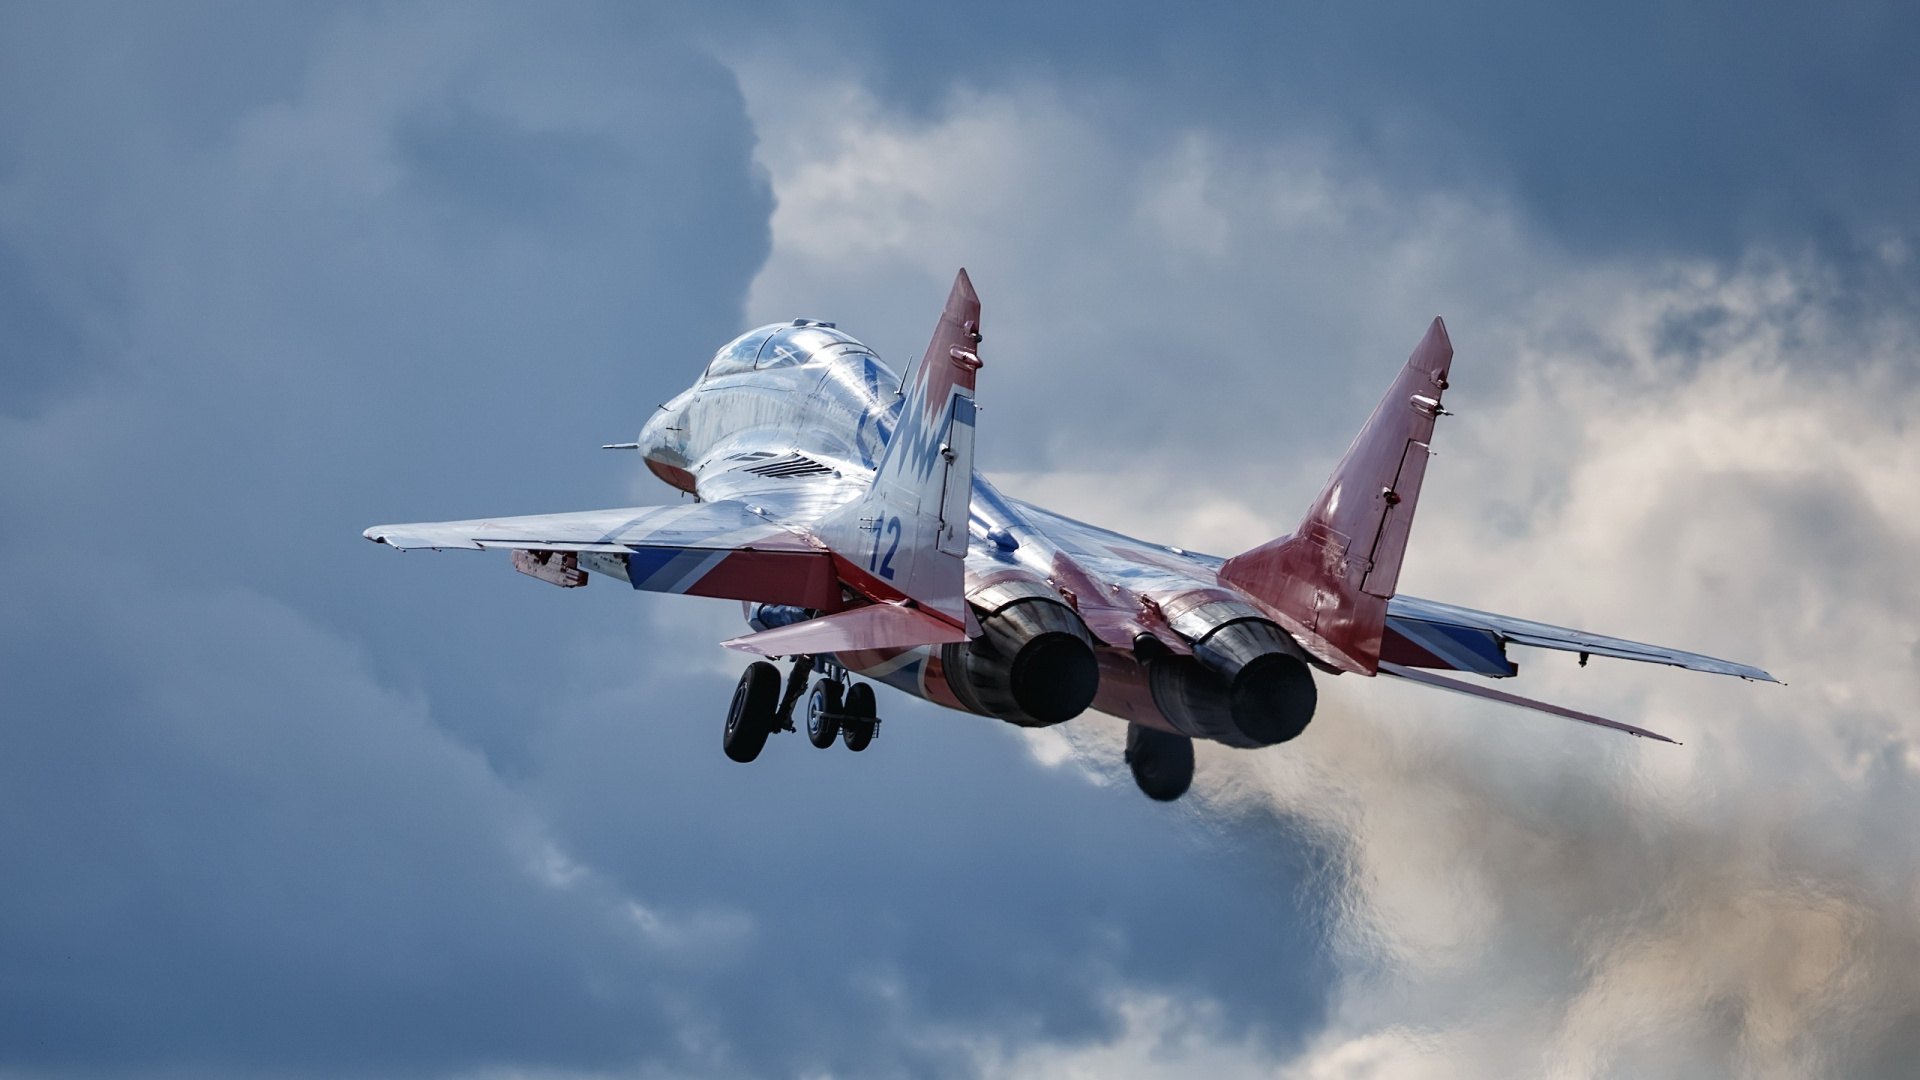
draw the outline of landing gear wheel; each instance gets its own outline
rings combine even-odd
[[[1191,738],[1129,723],[1124,757],[1140,790],[1154,801],[1170,802],[1179,799],[1191,786],[1195,761]]]
[[[840,735],[848,750],[863,751],[873,740],[877,724],[877,708],[872,687],[865,683],[856,683],[846,691]]]
[[[728,712],[723,739],[723,748],[728,758],[741,763],[751,762],[758,756],[772,730],[781,690],[781,679],[778,669],[766,662],[756,662],[749,665],[740,678]]]
[[[842,686],[837,680],[823,678],[816,683],[808,699],[806,729],[809,741],[817,748],[825,749],[831,746],[840,732],[839,715],[842,710]]]

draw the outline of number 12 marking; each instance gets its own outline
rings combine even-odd
[[[884,528],[876,528],[874,548],[869,565],[869,571],[876,571],[883,579],[892,580],[895,575],[891,562],[898,549],[903,532],[898,516],[886,519]],[[883,559],[880,553],[880,547],[884,534],[891,534],[893,540]]]

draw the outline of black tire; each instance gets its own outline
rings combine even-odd
[[[848,749],[856,752],[864,750],[871,742],[875,734],[877,709],[874,693],[871,686],[865,683],[856,683],[846,691],[840,733],[844,744]]]
[[[768,662],[754,662],[743,672],[728,712],[723,739],[723,749],[730,759],[742,763],[751,762],[758,756],[772,730],[781,690],[781,679],[778,669]]]
[[[840,722],[838,716],[842,708],[842,687],[838,681],[824,678],[816,682],[808,700],[806,730],[809,741],[817,748],[825,749],[831,746],[840,732]]]
[[[1154,801],[1169,802],[1177,800],[1189,789],[1193,778],[1195,761],[1192,739],[1135,724],[1129,724],[1124,757],[1140,790]]]

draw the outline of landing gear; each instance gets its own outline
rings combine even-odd
[[[745,763],[757,758],[769,736],[776,731],[794,731],[793,713],[803,693],[807,698],[805,728],[811,745],[825,750],[838,738],[852,751],[862,751],[873,741],[879,723],[873,687],[864,683],[847,684],[847,673],[830,657],[820,657],[798,656],[786,679],[783,693],[780,671],[768,662],[754,662],[743,672],[728,713],[723,745],[728,758]],[[807,680],[817,666],[826,672],[807,694]]]
[[[842,740],[848,749],[856,752],[864,750],[873,740],[878,724],[876,703],[871,684],[857,683],[846,691],[843,717],[840,723]]]
[[[790,731],[795,730],[792,720],[793,711],[799,699],[805,691],[808,677],[814,666],[814,657],[804,655],[797,657],[787,679],[785,691],[776,710],[775,730]]]
[[[1189,789],[1194,773],[1194,752],[1191,738],[1129,723],[1126,742],[1125,759],[1140,790],[1155,801],[1169,802],[1176,800]]]
[[[822,678],[815,685],[808,701],[806,728],[809,740],[815,747],[825,749],[831,746],[841,731],[842,685],[834,679]]]
[[[728,712],[723,739],[723,748],[728,758],[741,763],[751,762],[757,757],[775,726],[781,685],[780,673],[772,664],[762,661],[749,665],[740,678]]]

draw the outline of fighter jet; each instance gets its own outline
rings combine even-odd
[[[721,746],[733,761],[753,762],[773,733],[797,731],[793,716],[805,696],[804,729],[813,746],[867,749],[881,724],[870,679],[949,708],[1029,727],[1057,725],[1091,710],[1127,724],[1125,759],[1141,791],[1155,800],[1177,800],[1193,781],[1195,738],[1253,750],[1298,738],[1315,714],[1318,677],[1387,675],[1672,743],[1650,730],[1438,674],[1439,670],[1499,680],[1517,674],[1509,645],[1662,664],[1774,682],[1756,667],[1396,594],[1454,351],[1437,317],[1293,532],[1227,559],[1122,535],[1005,495],[974,470],[982,304],[961,269],[924,355],[902,375],[833,323],[805,319],[757,328],[719,349],[698,381],[648,419],[637,441],[607,447],[638,451],[655,476],[694,499],[673,505],[368,528],[366,538],[398,548],[508,549],[517,570],[563,588],[584,586],[595,573],[643,590],[740,600],[750,632],[722,643],[753,654],[726,710]]]

